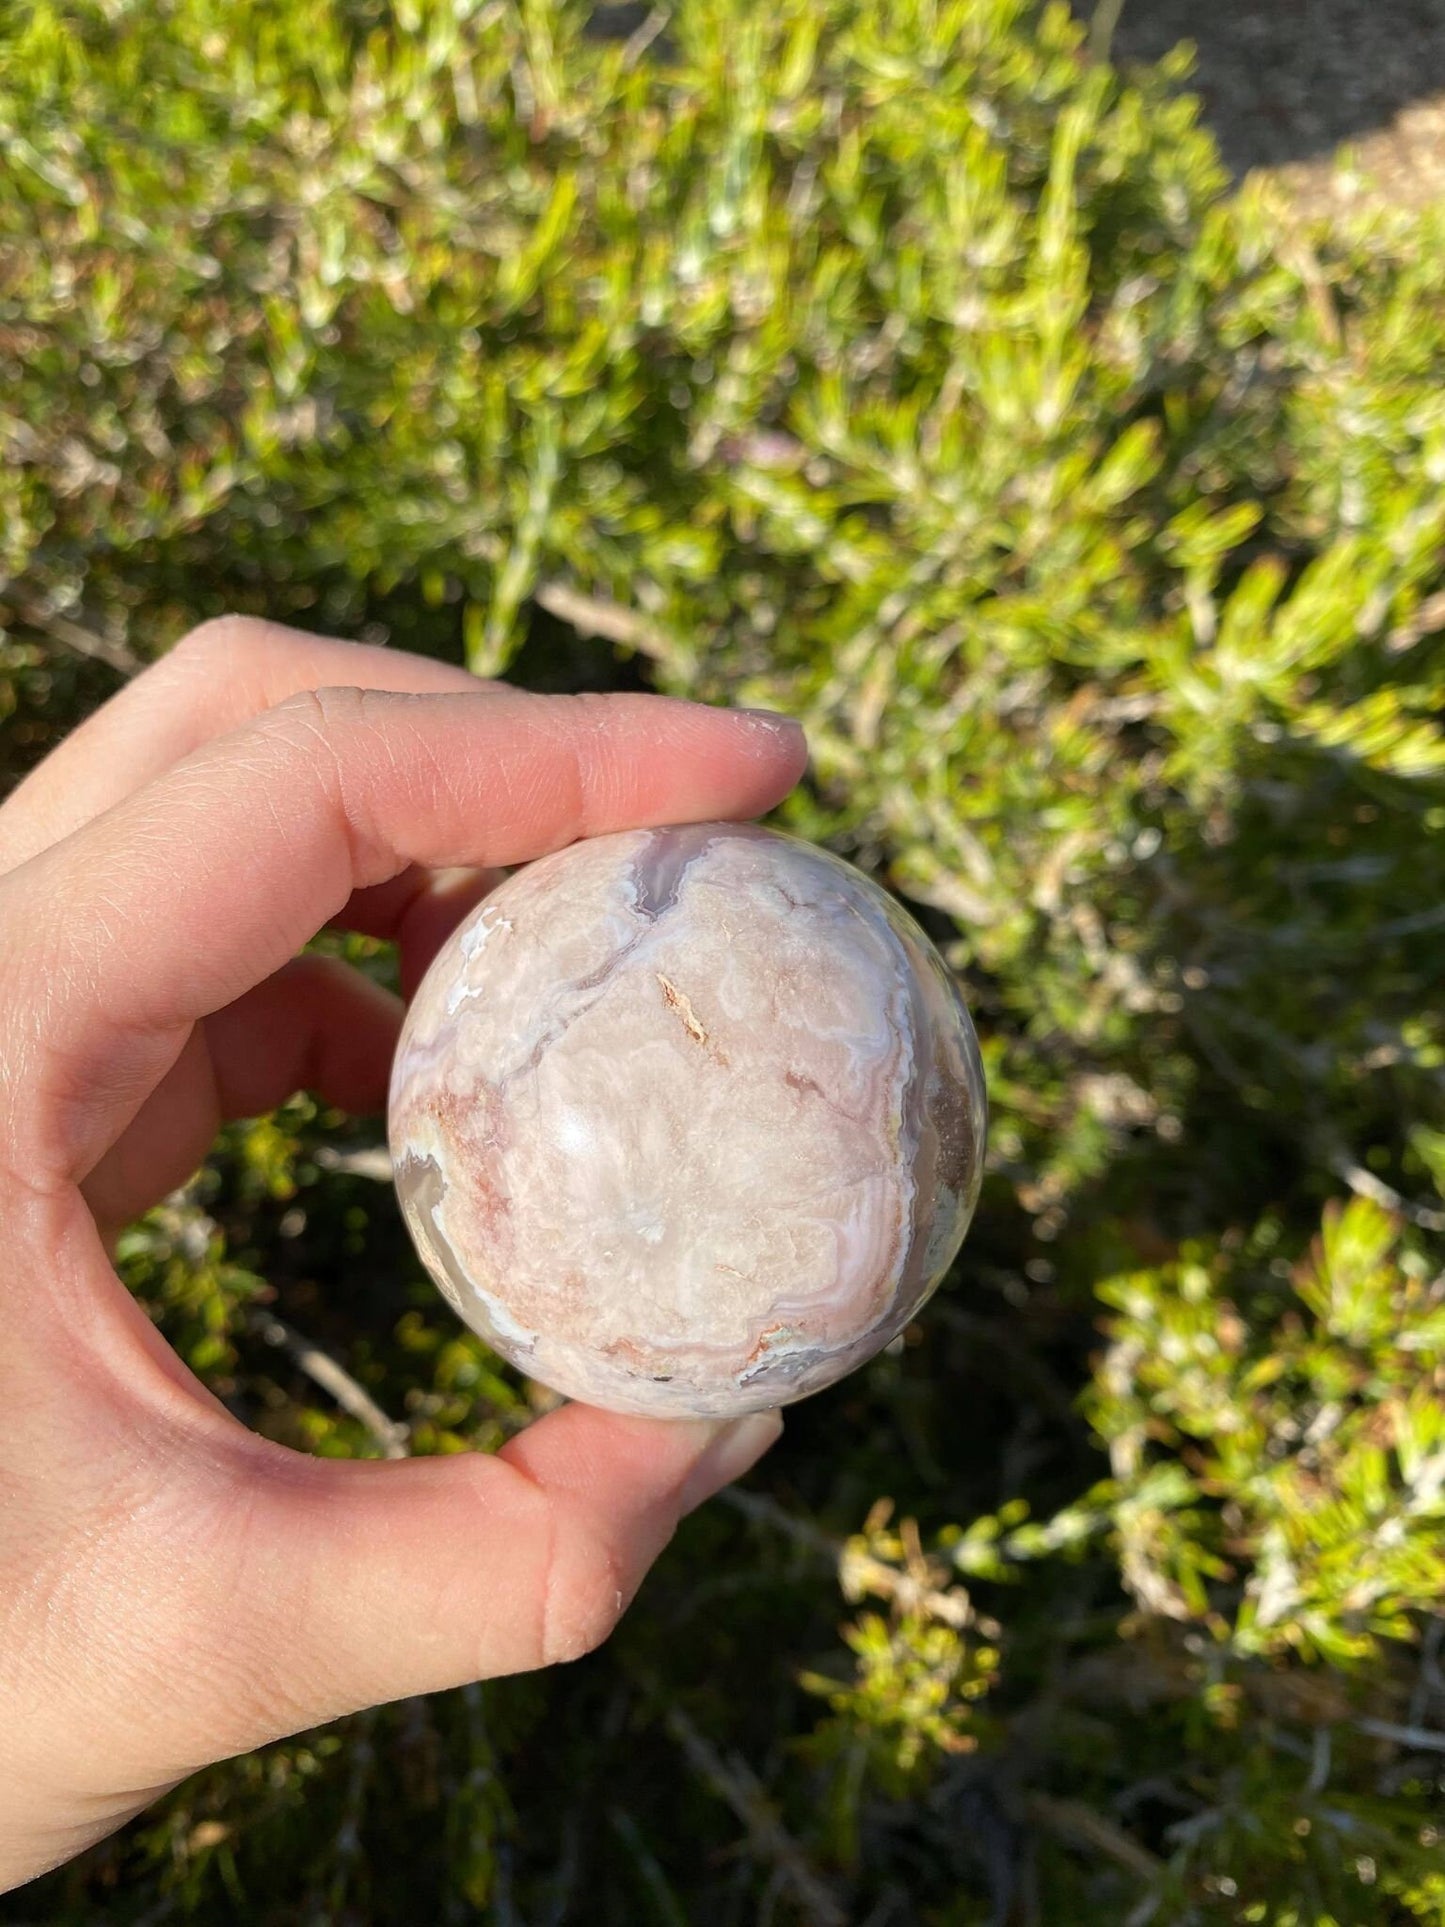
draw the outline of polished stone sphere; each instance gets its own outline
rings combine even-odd
[[[428,1271],[464,1321],[535,1380],[591,1405],[657,1416],[729,1416],[783,1404],[828,1386],[884,1347],[918,1311],[956,1254],[978,1194],[987,1117],[975,1032],[952,979],[928,938],[891,897],[846,862],[805,842],[749,825],[718,823],[605,835],[536,861],[504,881],[439,951],[409,1010],[392,1072],[390,1140],[403,1213]]]

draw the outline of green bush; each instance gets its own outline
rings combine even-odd
[[[475,0],[81,0],[0,10],[0,766],[11,778],[116,681],[201,617],[232,607],[456,657],[544,688],[639,686],[788,708],[809,725],[815,763],[785,820],[856,857],[917,905],[963,978],[983,1036],[994,1116],[990,1177],[956,1276],[896,1352],[804,1408],[748,1491],[690,1521],[609,1648],[564,1672],[393,1707],[205,1774],[88,1860],[11,1901],[7,1919],[313,1921],[1055,1923],[1320,1927],[1445,1920],[1445,1681],[1439,1663],[1445,1569],[1445,1030],[1438,993],[1445,873],[1445,217],[1399,215],[1307,229],[1255,186],[1232,196],[1174,67],[1126,79],[1088,60],[1066,11],[1015,0],[690,0],[625,41],[590,37],[581,7]],[[381,1449],[265,1341],[275,1311],[338,1356],[424,1452],[496,1445],[536,1399],[436,1304],[364,1155],[377,1133],[302,1100],[229,1136],[196,1182],[126,1236],[122,1270],[177,1346],[250,1424],[323,1453]],[[380,945],[346,947],[384,977]]]

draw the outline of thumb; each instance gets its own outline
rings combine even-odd
[[[538,1421],[495,1456],[461,1455],[393,1462],[336,1462],[266,1451],[243,1504],[227,1510],[243,1537],[213,1560],[231,1597],[259,1603],[275,1634],[258,1642],[268,1658],[264,1680],[249,1668],[242,1720],[225,1738],[225,1751],[238,1751],[371,1704],[580,1657],[608,1636],[682,1516],[748,1469],[781,1434],[781,1417],[767,1412],[728,1422],[648,1420],[569,1405]]]
[[[728,1422],[638,1420],[571,1404],[537,1422],[495,1456],[462,1455],[397,1463],[302,1461],[313,1476],[283,1484],[265,1521],[275,1554],[290,1554],[293,1591],[309,1608],[308,1643],[346,1675],[334,1688],[349,1707],[576,1658],[605,1639],[685,1512],[748,1469],[782,1431],[776,1412]]]
[[[16,1193],[6,1200],[15,1246],[48,1255],[32,1267],[47,1289],[9,1293],[7,1343],[0,1356],[6,1463],[0,1485],[0,1589],[8,1638],[0,1643],[0,1777],[20,1858],[0,1838],[0,1888],[75,1853],[195,1770],[366,1706],[581,1656],[609,1633],[682,1516],[754,1463],[781,1433],[777,1413],[723,1423],[627,1418],[572,1404],[541,1419],[497,1453],[358,1463],[311,1458],[249,1433],[192,1377],[128,1293],[94,1289],[105,1254],[77,1193],[58,1198]]]

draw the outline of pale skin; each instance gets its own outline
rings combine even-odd
[[[326,923],[396,940],[407,995],[445,935],[505,866],[607,830],[762,813],[795,784],[806,756],[800,733],[779,721],[645,696],[537,698],[426,660],[234,618],[204,626],[87,721],[0,807],[0,1461],[0,1891],[64,1862],[200,1767],[365,1706],[578,1657],[607,1636],[682,1515],[747,1469],[778,1436],[774,1415],[720,1424],[621,1418],[572,1404],[533,1424],[498,1453],[380,1463],[310,1459],[247,1432],[189,1372],[120,1284],[108,1257],[116,1231],[191,1175],[225,1119],[262,1113],[301,1087],[355,1113],[380,1110],[403,1005],[338,962],[296,953]]]

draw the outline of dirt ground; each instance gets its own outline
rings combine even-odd
[[[1367,194],[1414,205],[1445,198],[1445,0],[1123,0],[1111,54],[1118,64],[1154,59],[1182,40],[1192,40],[1199,51],[1194,82],[1225,158],[1238,175],[1262,166],[1278,174],[1305,205],[1323,210]],[[1351,151],[1352,167],[1337,166],[1335,156],[1343,144]],[[1073,0],[1079,14],[1090,18],[1096,0]]]
[[[1193,84],[1226,161],[1238,176],[1263,167],[1282,179],[1303,211],[1328,211],[1365,198],[1416,206],[1445,199],[1445,0],[1123,0],[1111,45],[1117,64],[1155,60],[1184,39],[1198,50]],[[649,0],[605,1],[594,8],[590,29],[601,36],[626,38],[652,17]],[[1100,4],[1110,11],[1120,0],[1070,0],[1078,16],[1089,22]]]

